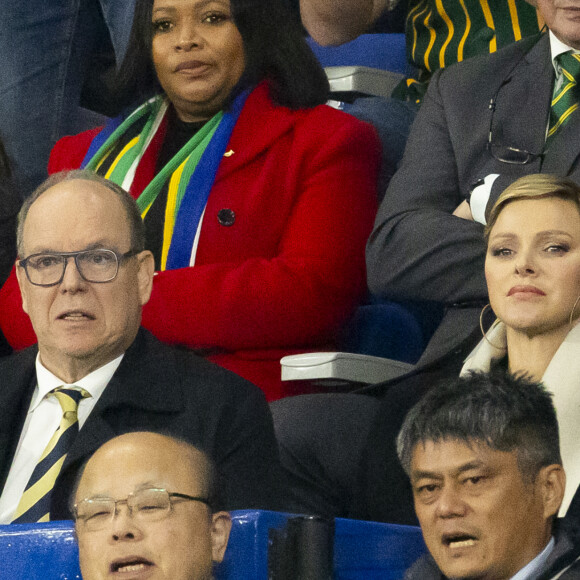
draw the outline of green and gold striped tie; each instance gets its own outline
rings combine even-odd
[[[55,396],[61,405],[63,414],[59,426],[46,447],[34,470],[16,510],[12,523],[28,523],[49,521],[51,492],[62,467],[67,454],[79,430],[77,413],[80,400],[91,396],[88,392],[82,389],[74,389],[56,388],[46,396]]]
[[[553,94],[551,106],[549,128],[546,142],[549,143],[560,128],[564,126],[570,117],[578,108],[580,100],[580,88],[577,81],[580,80],[580,55],[569,52],[558,55],[557,59],[561,72],[562,78],[560,83],[557,83]]]

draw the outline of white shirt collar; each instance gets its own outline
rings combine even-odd
[[[537,578],[543,570],[542,570],[555,545],[554,537],[552,536],[550,540],[542,552],[539,554],[523,568],[518,571],[512,578],[511,580],[533,580]]]
[[[551,51],[552,63],[557,76],[558,77],[560,73],[556,60],[557,56],[566,52],[571,51],[575,53],[580,53],[580,51],[572,47],[567,45],[560,40],[550,31],[549,34]]]
[[[81,388],[87,391],[93,399],[98,399],[111,379],[121,362],[124,354],[92,372],[72,385],[66,384],[43,365],[38,354],[36,358],[36,366],[37,386],[34,393],[28,413],[32,413],[49,392],[58,387],[66,387],[73,386]]]

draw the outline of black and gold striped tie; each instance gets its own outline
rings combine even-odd
[[[549,128],[546,143],[549,143],[560,128],[564,126],[572,114],[578,108],[580,100],[580,86],[577,84],[580,79],[580,55],[569,51],[558,56],[557,59],[561,71],[562,77],[561,83],[557,84],[553,94],[551,106]]]
[[[50,503],[52,489],[59,474],[67,454],[79,430],[77,413],[80,400],[91,395],[83,389],[73,389],[57,388],[50,392],[47,396],[55,396],[60,403],[63,413],[59,426],[46,447],[34,470],[16,510],[12,523],[28,523],[49,521]]]

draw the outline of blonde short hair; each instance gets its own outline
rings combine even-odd
[[[529,199],[536,199],[554,197],[571,201],[576,205],[580,214],[580,186],[571,180],[567,178],[551,174],[532,174],[520,178],[507,187],[500,195],[491,210],[484,231],[484,236],[487,243],[491,230],[495,224],[501,211],[510,203],[514,201]]]

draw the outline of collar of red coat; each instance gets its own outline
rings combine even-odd
[[[220,166],[216,181],[229,174],[250,161],[268,148],[285,133],[291,130],[301,115],[299,112],[274,104],[269,95],[269,88],[267,82],[262,82],[249,95],[234,129],[226,150],[226,155]],[[261,130],[256,131],[257,125]]]

